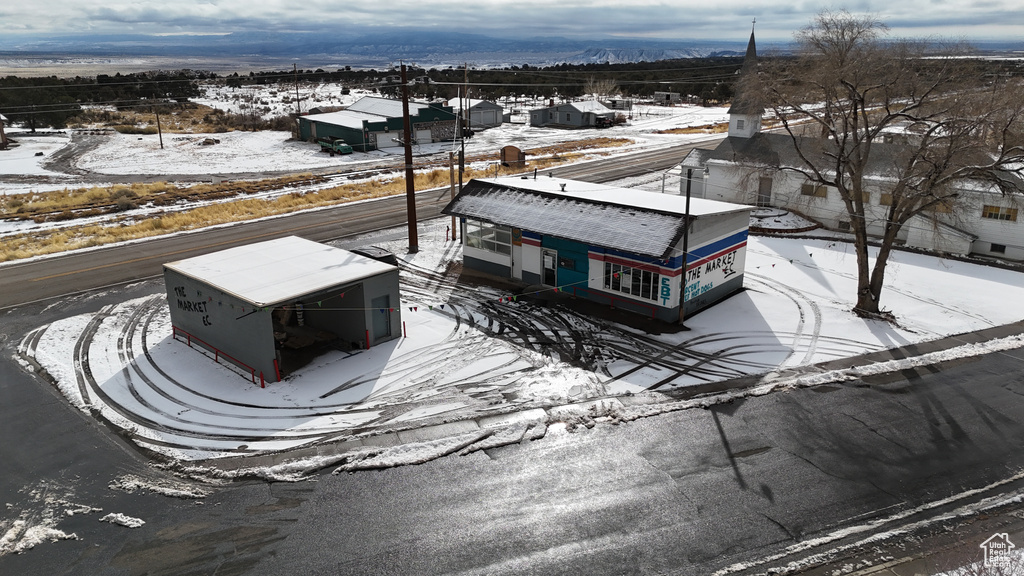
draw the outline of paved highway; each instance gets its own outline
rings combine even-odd
[[[341,205],[328,209],[302,212],[276,218],[161,237],[119,245],[0,266],[0,310],[27,303],[148,278],[162,273],[161,264],[235,246],[290,235],[298,235],[315,241],[327,241],[375,230],[402,225],[405,221],[405,195],[368,202]],[[699,143],[639,153],[625,157],[598,160],[543,172],[554,172],[557,176],[595,182],[603,182],[663,171],[678,163],[695,146],[712,146],[720,137]],[[421,220],[437,217],[450,198],[446,189],[417,193],[417,217]]]

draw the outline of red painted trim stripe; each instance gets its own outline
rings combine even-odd
[[[687,270],[689,270],[702,265],[730,252],[737,250],[746,246],[747,242],[743,241],[741,243],[734,245],[693,263],[688,266]]]

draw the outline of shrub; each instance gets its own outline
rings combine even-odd
[[[134,199],[126,196],[116,198],[116,211],[125,211],[139,207]]]
[[[157,134],[158,130],[155,126],[144,126],[144,127],[133,125],[122,125],[114,125],[113,129],[118,132],[124,134],[141,134],[146,135]]]

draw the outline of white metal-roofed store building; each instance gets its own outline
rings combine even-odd
[[[555,178],[522,178],[473,179],[442,212],[461,217],[465,267],[531,284],[539,284],[670,322],[680,321],[680,304],[685,301],[685,315],[692,315],[742,288],[750,206],[692,198],[688,216],[685,197]],[[688,279],[683,279],[683,244],[688,222]]]
[[[238,247],[165,264],[164,275],[174,336],[193,345],[199,344],[213,352],[217,360],[224,359],[244,369],[254,379],[277,381],[320,351],[330,348],[361,348],[398,337],[401,325],[398,267],[298,237],[291,236]]]

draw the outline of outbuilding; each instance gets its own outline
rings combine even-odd
[[[232,248],[163,265],[164,275],[174,338],[207,349],[216,359],[231,362],[249,374],[254,382],[279,380],[326,349],[361,349],[398,337],[401,325],[398,267],[390,264],[294,236]]]
[[[355,149],[364,152],[377,149],[400,147],[404,131],[402,102],[398,100],[368,96],[362,98],[343,110],[319,114],[313,114],[299,117],[300,138],[305,141],[328,140],[341,140]],[[414,143],[420,145],[451,140],[456,136],[457,117],[450,107],[441,104],[409,102],[410,125]]]
[[[655,91],[653,97],[654,103],[657,104],[671,106],[681,101],[681,95],[677,92]]]
[[[454,111],[459,111],[462,106],[468,106],[468,110],[470,123],[470,128],[475,131],[483,130],[489,128],[501,126],[504,118],[504,112],[502,106],[486,100],[473,99],[467,100],[463,99],[460,104],[460,98],[453,98],[446,103]],[[466,110],[462,110],[461,114],[465,114]]]
[[[530,125],[536,127],[545,126],[565,128],[577,128],[594,127],[598,125],[598,118],[602,118],[609,123],[615,120],[615,111],[608,108],[596,100],[587,100],[589,101],[574,102],[551,106],[530,111]]]
[[[687,211],[686,197],[556,178],[504,177],[472,180],[442,211],[461,218],[464,267],[533,285],[539,285],[674,323],[723,299],[742,288],[750,206],[692,198]],[[689,252],[684,275],[683,253]]]

